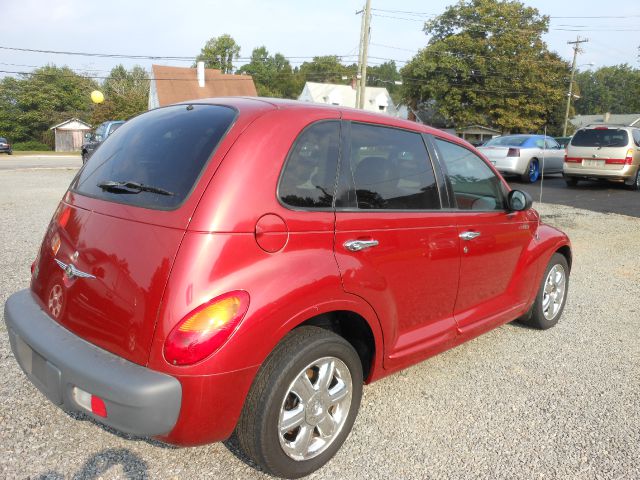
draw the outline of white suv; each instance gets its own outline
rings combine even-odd
[[[604,179],[612,181],[623,182],[634,190],[640,190],[640,129],[635,127],[603,125],[590,125],[577,131],[566,148],[563,173],[568,186],[576,186],[580,179]]]

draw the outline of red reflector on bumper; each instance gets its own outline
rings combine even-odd
[[[96,415],[105,418],[107,417],[107,413],[106,406],[103,400],[99,397],[92,395],[91,398],[91,411]]]

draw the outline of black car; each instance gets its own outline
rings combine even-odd
[[[125,122],[121,120],[117,121],[108,121],[104,122],[98,126],[93,134],[85,134],[86,141],[82,144],[81,150],[82,160],[84,164],[87,161],[96,149],[103,141]]]
[[[7,139],[3,137],[0,137],[0,153],[6,153],[9,155],[13,154],[12,153],[12,149],[11,145]]]

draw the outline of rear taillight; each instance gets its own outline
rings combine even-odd
[[[627,165],[631,165],[633,162],[633,156],[634,150],[632,149],[628,149],[627,154],[626,152],[625,163]]]
[[[248,310],[249,302],[249,294],[244,291],[233,291],[218,297],[203,305],[189,314],[178,323],[169,334],[164,345],[164,352],[165,358],[171,365],[190,365],[206,358],[220,348],[234,331]]]
[[[565,152],[564,161],[566,163],[581,163],[582,159],[583,158],[572,157],[568,157],[568,156]]]
[[[624,159],[606,159],[605,162],[606,164],[623,165],[631,165],[633,161],[633,149],[629,149],[626,153],[626,155]]]
[[[520,155],[520,150],[517,148],[509,148],[508,152],[507,153],[507,157],[519,157]]]

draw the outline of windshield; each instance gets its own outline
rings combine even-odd
[[[628,135],[626,130],[620,129],[610,129],[587,129],[576,132],[572,139],[570,144],[573,146],[596,147],[626,147],[628,143]]]
[[[519,135],[517,136],[513,135],[511,136],[501,136],[493,138],[487,142],[484,146],[522,146],[532,137]]]
[[[134,118],[121,126],[117,135],[109,136],[92,156],[71,185],[72,190],[85,195],[109,201],[156,209],[172,209],[178,207],[189,194],[212,153],[226,133],[236,116],[235,110],[227,107],[211,105],[179,105],[153,110]]]

